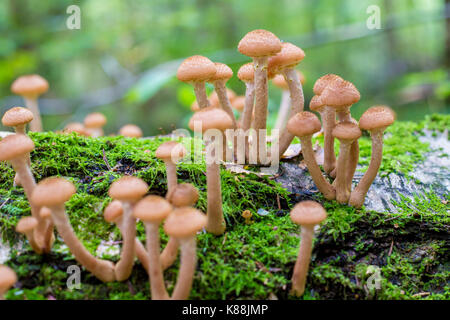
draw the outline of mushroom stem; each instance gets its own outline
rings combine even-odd
[[[319,191],[323,194],[326,199],[331,200],[335,199],[335,190],[326,180],[323,176],[319,166],[316,162],[311,140],[312,135],[300,137],[301,144],[303,157],[306,164],[309,172]]]
[[[243,130],[243,134],[246,134],[249,129],[250,129],[251,125],[254,105],[255,95],[255,90],[254,81],[245,81],[246,88],[244,109],[242,114],[242,118],[241,125]],[[249,143],[248,134],[245,137],[245,151],[246,157],[248,160],[249,147]],[[238,155],[236,155],[236,158],[239,159]]]
[[[38,106],[38,102],[37,98],[25,97],[24,98],[26,107],[32,112],[34,117],[32,121],[30,123],[30,131],[39,132],[43,131],[42,130],[42,123],[40,113]]]
[[[323,126],[324,138],[324,170],[328,175],[335,169],[336,165],[336,158],[334,148],[334,138],[332,132],[335,126],[336,122],[336,113],[333,107],[324,106],[324,110],[321,114]]]
[[[175,261],[178,253],[179,243],[177,239],[173,237],[170,237],[168,242],[166,246],[163,250],[160,256],[160,261],[162,269],[165,270],[172,265]]]
[[[25,235],[30,245],[35,252],[39,254],[42,254],[43,252],[42,248],[36,243],[34,235],[34,229],[26,232],[25,231]]]
[[[85,267],[89,271],[102,281],[107,282],[114,281],[115,279],[114,264],[109,261],[96,258],[84,247],[75,234],[71,226],[68,218],[65,212],[64,204],[49,207],[52,213],[53,222],[64,241],[77,261]]]
[[[266,164],[267,151],[266,153],[267,145],[267,138],[266,125],[267,117],[268,95],[268,84],[267,73],[268,57],[254,57],[254,72],[255,94],[255,110],[254,129],[257,131],[255,144],[258,151],[258,162],[262,164]],[[263,132],[259,133],[261,129]]]
[[[380,166],[382,161],[383,137],[384,128],[380,129],[374,130],[371,131],[372,145],[372,149],[371,160],[369,166],[367,170],[355,189],[351,193],[349,204],[354,207],[359,208],[364,204],[364,200],[367,193],[378,172]]]
[[[117,263],[115,267],[115,276],[117,281],[123,281],[127,279],[131,274],[135,256],[136,254],[135,250],[136,228],[136,221],[132,213],[132,204],[127,201],[123,201],[123,245],[120,259]]]
[[[237,128],[237,124],[231,104],[227,94],[226,86],[225,85],[226,81],[222,80],[215,80],[214,83],[215,90],[221,106],[224,111],[229,115],[232,120],[233,125],[232,128],[235,129]]]
[[[290,116],[292,116],[304,110],[304,96],[302,86],[297,72],[292,68],[286,68],[281,71],[289,87],[290,96],[291,102],[291,109]],[[279,158],[281,158],[289,146],[295,136],[287,130],[286,126],[280,134],[279,151]]]
[[[340,140],[340,148],[339,155],[337,163],[336,176],[336,182],[335,186],[336,192],[336,199],[339,203],[343,204],[348,202],[350,195],[350,191],[348,188],[348,170],[350,155],[351,146],[353,145],[352,143],[344,140]]]
[[[225,222],[223,216],[221,189],[220,169],[220,165],[214,161],[212,163],[208,164],[206,169],[207,179],[207,221],[206,230],[211,233],[217,235],[223,234],[225,230]]]
[[[205,82],[203,81],[194,81],[193,84],[195,95],[200,109],[208,107],[210,105],[209,101],[207,97],[205,86]]]
[[[283,90],[279,109],[274,129],[278,129],[281,130],[284,126],[286,122],[288,117],[290,104],[291,104],[290,99],[289,91],[287,90]]]
[[[145,223],[146,228],[147,248],[150,266],[149,270],[149,274],[151,290],[151,294],[152,300],[168,300],[169,296],[165,287],[164,281],[163,274],[160,262],[160,245],[159,224],[155,223],[149,223]]]
[[[196,254],[196,241],[195,237],[191,237],[183,239],[179,239],[181,250],[181,258],[180,267],[177,280],[171,299],[174,300],[184,300],[188,299],[191,288],[192,287],[193,277],[195,271],[197,259]]]
[[[296,263],[294,269],[292,279],[292,293],[298,296],[302,296],[305,289],[306,279],[309,267],[312,249],[312,243],[314,235],[314,226],[301,226],[301,240],[299,252]]]
[[[177,183],[177,174],[176,165],[169,159],[164,161],[166,169],[167,181],[168,190],[167,193],[169,193],[172,189],[176,187]]]
[[[355,172],[358,164],[359,158],[359,144],[358,140],[356,140],[352,143],[351,147],[350,152],[349,162],[347,166],[347,183],[347,189],[351,192],[352,183],[354,175]],[[353,122],[357,123],[351,116],[350,112],[348,107],[347,106],[346,110],[337,112],[338,118],[340,122]]]

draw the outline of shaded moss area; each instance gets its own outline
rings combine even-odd
[[[403,199],[395,205],[399,212],[368,212],[325,200],[318,194],[313,199],[324,204],[329,216],[317,235],[304,299],[449,299],[449,229],[450,223],[448,202],[450,195],[438,196],[431,190],[426,195]],[[299,199],[289,193],[267,176],[237,174],[222,169],[222,188],[227,231],[219,237],[204,233],[198,236],[198,265],[191,294],[191,299],[289,299],[290,281],[299,246],[299,228],[289,219],[289,210]],[[110,183],[122,175],[131,174],[140,177],[148,183],[152,194],[164,195],[166,191],[165,165],[154,157],[155,150],[165,139],[127,139],[119,137],[88,139],[74,135],[60,135],[52,133],[31,134],[37,148],[32,154],[32,171],[38,181],[48,176],[59,175],[68,178],[76,184],[78,192],[67,204],[67,211],[75,231],[90,252],[117,262],[118,256],[114,250],[100,251],[98,247],[120,248],[121,235],[115,226],[104,221],[102,212],[110,200],[107,194]],[[11,259],[6,263],[18,273],[19,283],[6,296],[11,299],[149,299],[148,276],[138,261],[130,279],[122,283],[102,283],[85,271],[81,272],[81,289],[68,290],[66,283],[68,278],[67,267],[77,263],[58,237],[51,255],[40,256],[33,253],[26,242],[21,250],[12,249]],[[397,123],[388,130],[382,171],[408,173],[428,149],[428,145],[418,141],[422,128],[441,129],[449,124],[449,116],[433,115],[421,123]],[[6,163],[0,163],[0,231],[4,242],[14,245],[24,239],[13,231],[20,217],[31,214],[22,188],[12,186],[14,172]],[[204,165],[184,163],[179,165],[178,175],[179,181],[193,183],[200,191],[199,209],[206,211],[206,178]],[[175,285],[179,261],[164,273],[169,293]],[[363,137],[360,154],[370,156],[370,137]],[[248,208],[253,214],[250,224],[246,224],[240,213]],[[144,242],[145,236],[143,225],[138,223],[138,237]],[[406,151],[412,155],[411,160],[398,157]],[[163,246],[168,238],[161,232]],[[258,209],[267,210],[263,215],[258,215]],[[400,146],[397,139],[408,140]]]

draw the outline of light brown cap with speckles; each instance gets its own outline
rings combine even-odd
[[[182,184],[177,184],[175,188],[174,188],[168,193],[167,198],[175,207],[179,207],[192,206],[198,201],[199,195],[197,188],[193,185],[189,183],[180,183]]]
[[[233,75],[233,72],[230,67],[225,64],[221,63],[214,63],[214,64],[216,68],[216,73],[207,81],[214,82],[212,81],[222,80],[226,80],[230,79]]]
[[[304,59],[305,55],[304,51],[300,48],[290,43],[286,42],[282,44],[282,48],[280,52],[273,56],[269,58],[268,65],[268,70],[274,70],[271,72],[276,73],[277,70],[281,70],[285,68],[291,68],[295,66],[299,63]]]
[[[88,131],[87,133],[86,129],[82,123],[76,122],[71,122],[73,123],[68,123],[63,130],[63,133],[69,133],[67,134],[74,132],[84,136],[89,136]]]
[[[63,178],[55,177],[51,177],[45,179],[38,183],[32,193],[31,200],[35,205],[40,206],[52,207],[53,206],[62,204],[69,200],[72,196],[72,195],[76,193],[76,189],[73,183]]]
[[[177,238],[184,238],[188,237],[193,236],[199,231],[206,226],[207,218],[205,214],[198,210],[190,207],[181,207],[183,208],[178,208],[173,211],[166,220],[164,224],[164,231],[170,236]]]
[[[32,140],[28,136],[21,134],[13,134],[9,135],[0,141],[0,161],[8,161],[25,155],[29,153],[33,150],[35,146]]]
[[[134,207],[133,212],[134,217],[139,219],[144,222],[159,223],[166,219],[168,215],[172,212],[172,207],[170,203],[165,199],[159,196],[153,195],[149,195],[144,198],[137,203]]]
[[[360,138],[362,134],[360,129],[356,123],[350,122],[339,122],[334,128],[332,132],[332,135],[336,138],[340,140],[355,140]]]
[[[356,87],[350,82],[345,80],[340,82],[335,81],[330,84],[324,89],[320,95],[323,103],[327,106],[337,108],[350,106],[360,100],[360,94]]]
[[[18,78],[14,81],[11,87],[11,91],[16,94],[19,95],[31,98],[35,98],[48,91],[49,87],[48,82],[42,77],[36,74],[31,75],[25,75]]]
[[[327,215],[325,210],[319,203],[312,201],[303,201],[294,206],[295,207],[291,210],[290,215],[291,219],[294,223],[305,226],[311,226],[319,224],[326,219]]]
[[[372,130],[376,129],[385,128],[391,125],[395,120],[396,116],[394,111],[390,108],[386,106],[373,106],[364,112],[359,121],[359,127],[363,130]]]
[[[344,81],[344,79],[334,74],[328,74],[321,77],[317,80],[316,81],[314,85],[313,90],[316,95],[320,95],[327,86],[335,82],[339,82]]]
[[[97,112],[95,112],[87,115],[84,120],[84,126],[87,128],[93,128],[91,129],[100,128],[102,127],[106,124],[107,120],[105,116],[101,113]]]
[[[288,121],[287,126],[288,131],[292,134],[299,137],[308,136],[320,131],[321,129],[321,125],[320,121],[317,116],[313,113],[305,111],[296,114]]]
[[[242,81],[246,82],[250,82],[254,80],[254,68],[253,63],[249,63],[242,65],[238,71],[238,78]]]
[[[33,230],[38,224],[38,222],[36,218],[29,216],[31,217],[25,217],[21,218],[16,226],[16,232],[20,233],[25,234]]]
[[[206,81],[214,76],[216,72],[216,67],[214,63],[206,57],[197,55],[185,59],[179,67],[177,71],[177,76],[178,80],[185,82],[198,81]]]
[[[266,30],[258,29],[250,32],[245,35],[239,42],[238,47],[239,52],[245,55],[250,57],[254,57],[271,56],[276,54],[281,51],[281,41],[273,33]]]
[[[316,96],[313,96],[310,102],[309,106],[310,110],[318,112],[325,106],[321,99],[322,98],[318,95],[314,95]]]
[[[192,131],[197,128],[194,128],[194,124],[201,125],[202,133],[210,129],[217,129],[223,131],[232,128],[232,120],[228,114],[223,110],[218,108],[212,107],[208,107],[200,110],[194,113],[189,122],[189,127]]]
[[[122,203],[118,200],[114,200],[108,204],[104,211],[104,217],[105,221],[109,222],[113,222],[120,217],[123,213],[123,207]]]
[[[175,141],[168,141],[163,143],[157,148],[157,149],[155,154],[157,158],[164,160],[172,160],[173,163],[175,163],[186,155],[187,151],[183,145]]]
[[[25,125],[33,120],[33,114],[29,109],[21,107],[14,107],[5,112],[5,113],[2,118],[2,123],[4,126],[13,127],[21,125]]]
[[[124,126],[119,130],[119,135],[121,135],[125,137],[135,138],[139,138],[143,136],[143,133],[141,129],[137,126],[133,124],[128,124]]]
[[[2,295],[12,287],[17,281],[17,276],[15,272],[10,268],[4,265],[0,265],[0,296]]]
[[[110,188],[108,193],[111,198],[122,201],[136,201],[143,197],[147,193],[148,187],[147,183],[141,179],[136,177],[130,176],[124,176],[113,182]]]

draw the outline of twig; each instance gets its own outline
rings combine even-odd
[[[277,195],[276,199],[277,199],[278,210],[281,210],[280,198],[278,194]]]
[[[0,206],[0,211],[6,203],[10,200],[9,196]]]
[[[388,255],[389,257],[392,253],[394,241],[392,240],[389,251],[388,250]]]
[[[104,149],[102,149],[103,153],[103,159],[109,171],[112,171],[112,169],[107,159],[106,154]]]

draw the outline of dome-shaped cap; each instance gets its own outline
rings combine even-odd
[[[104,126],[106,124],[107,120],[105,116],[101,113],[97,112],[95,112],[87,115],[84,120],[84,125],[86,128],[90,128],[92,129],[96,128],[100,128]]]
[[[238,111],[241,112],[243,112],[245,105],[245,100],[246,100],[245,96],[238,96],[233,100],[232,105],[232,107]]]
[[[182,184],[177,184],[175,188],[174,188],[168,193],[167,198],[170,203],[176,207],[193,206],[197,202],[199,198],[199,194],[197,188],[193,185],[189,183],[180,183]]]
[[[206,81],[214,76],[216,72],[216,67],[214,63],[206,57],[198,55],[194,55],[184,60],[180,66],[177,71],[177,76],[178,80],[185,82],[198,81]]]
[[[344,79],[334,74],[326,74],[318,79],[315,83],[313,88],[313,92],[317,95],[320,95],[327,86],[336,82],[340,82],[345,80]]]
[[[313,96],[310,102],[309,106],[310,110],[318,112],[325,106],[321,99],[322,98],[318,95],[314,95],[316,96]]]
[[[2,294],[8,290],[17,282],[17,276],[15,272],[10,268],[4,265],[0,265],[0,294]]]
[[[135,138],[139,138],[143,136],[143,133],[141,129],[137,126],[133,124],[128,124],[124,126],[119,130],[119,135],[121,135],[125,137]]]
[[[159,196],[153,195],[149,195],[144,198],[137,203],[134,207],[133,212],[134,217],[140,219],[141,221],[148,222],[159,223],[166,219],[166,217],[172,212],[172,207],[170,203],[165,199]]]
[[[123,207],[122,203],[118,200],[113,200],[113,201],[109,203],[107,207],[104,210],[104,217],[105,221],[109,222],[113,222],[123,214]]]
[[[276,87],[277,87],[283,90],[289,90],[289,86],[284,77],[282,74],[277,74],[273,77],[272,82]],[[301,72],[297,70],[296,71],[296,72],[301,83],[302,84],[306,83],[305,82],[305,78]]]
[[[113,182],[110,188],[108,193],[111,198],[122,201],[136,201],[143,197],[147,193],[148,187],[147,183],[141,179],[136,177],[130,176],[124,176]]]
[[[282,48],[280,52],[273,56],[269,58],[268,65],[268,69],[275,70],[280,70],[289,67],[294,67],[304,59],[305,55],[304,51],[300,48],[290,43],[286,42],[282,44]]]
[[[200,110],[194,113],[189,122],[189,128],[194,131],[194,124],[198,122],[197,127],[201,123],[201,128],[203,132],[204,132],[210,129],[217,129],[223,131],[232,127],[232,120],[228,114],[223,110],[218,108],[212,107],[208,107]]]
[[[9,135],[0,141],[0,161],[8,161],[25,155],[29,153],[33,150],[35,146],[33,142],[27,135],[19,134],[13,134]]]
[[[250,81],[250,82],[254,80],[254,67],[253,63],[248,63],[243,65],[242,65],[238,71],[238,78],[242,81],[246,82]]]
[[[40,206],[44,206],[49,207],[62,204],[69,200],[76,191],[76,189],[73,183],[63,178],[55,177],[51,177],[45,179],[38,183],[34,190],[32,194],[31,200],[35,205]]]
[[[68,123],[63,130],[63,132],[69,134],[73,132],[77,133],[84,136],[89,136],[89,135],[86,129],[82,123],[78,122],[70,122],[72,123]]]
[[[33,230],[38,224],[38,222],[36,218],[29,216],[31,217],[25,217],[21,218],[16,226],[16,231],[23,234],[27,233]]]
[[[184,238],[188,237],[193,236],[199,231],[206,226],[207,218],[205,214],[198,210],[190,207],[184,207],[173,210],[166,220],[164,224],[164,229],[165,233],[172,237],[179,238]]]
[[[29,97],[36,97],[48,91],[49,87],[48,82],[42,77],[36,74],[31,75],[25,75],[18,78],[14,81],[11,87],[12,92],[18,95]]]
[[[171,159],[173,163],[177,162],[185,156],[187,152],[184,146],[181,144],[175,141],[168,141],[163,143],[157,148],[157,149],[155,154],[157,158],[165,160],[169,160]]]
[[[375,129],[384,128],[391,125],[395,120],[396,116],[393,110],[386,106],[374,106],[365,111],[361,117],[359,121],[359,127],[363,130],[371,130]]]
[[[291,220],[296,224],[308,226],[320,224],[322,221],[326,219],[327,215],[325,210],[319,203],[312,201],[302,201],[294,206],[290,213]]]
[[[320,121],[316,115],[310,112],[304,111],[296,114],[288,121],[287,126],[288,131],[292,134],[299,137],[311,135],[321,130],[321,125]]]
[[[321,98],[322,102],[327,106],[329,106],[337,108],[341,107],[350,106],[360,100],[360,94],[356,87],[350,82],[345,80],[339,82],[335,81],[329,85],[322,91]]]
[[[33,114],[29,109],[21,107],[14,107],[5,112],[5,113],[2,118],[2,123],[4,126],[13,127],[21,125],[25,125],[33,120]]]
[[[281,51],[281,40],[272,33],[266,30],[258,29],[259,30],[254,30],[246,34],[239,42],[238,47],[239,52],[245,55],[250,57],[254,57],[271,56],[276,54]]]
[[[221,63],[214,63],[214,64],[216,68],[216,72],[208,81],[226,80],[230,79],[233,75],[233,72],[230,67],[225,64]]]
[[[339,122],[334,128],[332,132],[332,135],[336,138],[340,140],[355,140],[360,138],[362,134],[361,130],[360,129],[356,123],[352,122]]]

